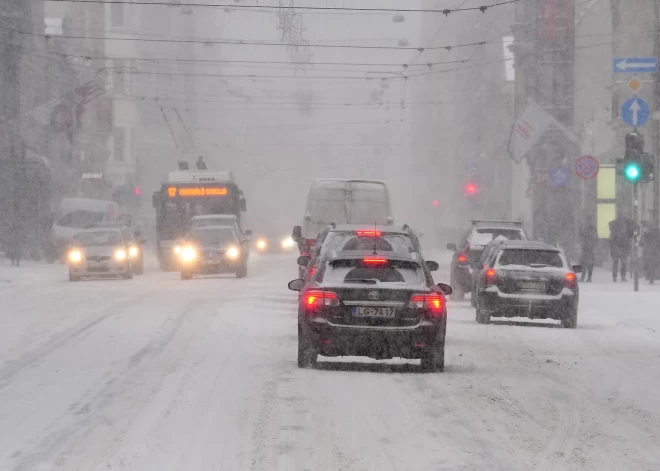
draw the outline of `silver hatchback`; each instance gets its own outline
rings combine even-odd
[[[78,281],[84,277],[119,277],[130,280],[133,276],[132,265],[129,243],[123,236],[121,230],[110,228],[87,229],[75,236],[67,255],[67,259],[69,267],[69,281]]]

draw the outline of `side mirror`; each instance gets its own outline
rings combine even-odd
[[[437,262],[433,261],[426,261],[426,265],[429,270],[433,272],[438,271],[439,269],[439,265]]]
[[[443,283],[438,283],[437,285],[439,289],[443,292],[445,296],[450,296],[453,292],[453,290],[451,286],[447,284]]]
[[[475,270],[481,270],[484,268],[484,264],[483,263],[479,261],[476,261],[471,264],[471,268]]]
[[[247,236],[252,236],[253,234],[252,230],[248,230],[250,229],[246,230],[245,229],[244,234]]]
[[[457,251],[457,245],[453,243],[447,244],[447,249],[451,251]]]
[[[295,242],[299,243],[302,239],[302,227],[300,226],[294,226],[292,234],[292,238]]]
[[[582,273],[583,270],[581,265],[573,265],[572,268],[573,271],[578,274]]]
[[[301,256],[297,258],[297,263],[299,266],[306,267],[309,263],[311,259],[309,256]]]
[[[291,281],[288,285],[288,289],[294,291],[301,291],[303,288],[305,284],[304,280],[300,279],[298,279]]]

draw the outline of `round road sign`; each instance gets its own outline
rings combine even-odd
[[[578,158],[575,163],[575,174],[580,178],[585,180],[589,180],[594,178],[598,175],[600,166],[598,160],[594,157],[589,155],[585,155]]]

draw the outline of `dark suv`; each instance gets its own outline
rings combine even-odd
[[[529,240],[520,221],[490,220],[473,220],[470,228],[466,231],[459,244],[448,244],[447,248],[455,252],[452,258],[450,269],[450,284],[453,289],[452,299],[457,300],[463,300],[466,292],[471,292],[473,287],[472,265],[479,260],[485,247],[493,240]]]

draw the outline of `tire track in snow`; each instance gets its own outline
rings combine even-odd
[[[182,312],[176,315],[168,317],[161,325],[153,339],[145,346],[129,357],[123,368],[117,370],[107,375],[103,379],[101,389],[89,393],[87,398],[73,404],[64,416],[55,421],[47,435],[43,440],[33,447],[34,453],[21,453],[12,469],[14,471],[30,471],[36,466],[42,466],[50,459],[49,467],[56,463],[60,463],[73,454],[72,449],[81,438],[89,436],[96,427],[106,425],[104,420],[97,420],[101,412],[113,402],[117,396],[127,391],[126,383],[133,381],[132,373],[140,369],[141,364],[149,358],[157,356],[165,350],[182,327],[190,311],[197,306],[204,304],[202,300],[195,300],[190,302]],[[150,395],[155,394],[157,387],[153,388]],[[66,447],[67,442],[71,444]]]
[[[131,305],[147,296],[155,294],[166,289],[171,283],[154,289],[115,303],[103,309],[100,314],[92,320],[84,321],[62,333],[55,336],[48,341],[43,345],[27,353],[23,354],[20,358],[8,362],[0,371],[0,392],[10,384],[14,377],[24,369],[35,365],[46,356],[84,334],[88,332],[96,326],[112,316],[117,314]]]

